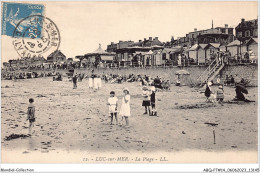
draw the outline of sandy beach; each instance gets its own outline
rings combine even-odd
[[[21,157],[24,155],[29,158],[36,154],[54,155],[59,156],[59,152],[69,152],[78,151],[84,153],[106,153],[111,156],[121,153],[127,155],[135,153],[136,155],[160,153],[166,153],[170,154],[190,151],[219,153],[224,152],[231,152],[235,153],[252,152],[254,157],[251,161],[257,162],[257,137],[258,133],[257,114],[257,87],[248,88],[249,94],[245,97],[256,102],[246,103],[226,103],[222,106],[218,104],[205,103],[205,95],[200,90],[186,86],[178,87],[173,85],[170,92],[157,92],[156,97],[156,105],[158,113],[158,117],[151,117],[147,115],[143,115],[144,109],[141,105],[142,103],[141,88],[138,83],[106,84],[102,81],[102,88],[96,92],[88,88],[88,81],[84,80],[78,83],[78,89],[72,89],[72,83],[65,78],[60,82],[53,82],[51,78],[38,78],[13,81],[6,80],[2,80],[1,88],[2,100],[1,111],[2,115],[1,128],[2,158],[2,162],[10,162],[10,157],[4,154],[16,152]],[[131,98],[131,108],[130,127],[115,125],[110,125],[110,118],[108,114],[108,108],[106,104],[110,91],[114,90],[119,100],[119,108],[121,104],[122,92],[123,87],[129,87]],[[36,109],[36,121],[34,129],[36,133],[31,137],[21,138],[10,140],[4,139],[12,134],[28,134],[28,121],[26,121],[26,114],[29,98],[34,98]],[[235,87],[224,87],[225,93],[225,101],[231,101],[235,96]],[[12,158],[12,162],[26,162],[31,159],[21,161],[18,156],[17,158]],[[216,137],[216,142],[214,145],[213,130],[215,131]],[[208,125],[212,123],[217,125],[215,126]],[[214,85],[213,90],[218,89]],[[43,161],[38,158],[39,162]]]

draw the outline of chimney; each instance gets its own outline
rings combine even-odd
[[[197,28],[194,28],[194,32],[197,32]]]
[[[111,45],[115,44],[113,43],[115,42],[111,42]]]
[[[244,23],[245,21],[245,19],[243,17],[241,20],[241,23]]]
[[[225,28],[228,28],[228,24],[225,24]]]
[[[143,41],[141,40],[139,40],[139,43]]]
[[[146,38],[144,38],[144,41],[146,41]]]
[[[155,40],[158,40],[158,37],[155,37]]]
[[[149,37],[149,41],[152,41],[152,37]]]

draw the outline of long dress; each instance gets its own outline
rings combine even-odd
[[[121,116],[125,116],[129,117],[130,115],[130,95],[125,95],[122,99],[121,109],[120,110],[120,114]]]
[[[93,88],[93,78],[90,77],[89,80],[89,84],[88,82],[89,88]]]
[[[101,78],[99,78],[101,77],[97,78],[98,82],[98,88],[101,88]]]
[[[94,80],[94,89],[98,89],[98,78],[95,77]]]

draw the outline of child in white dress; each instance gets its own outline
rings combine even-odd
[[[110,123],[112,126],[113,122],[113,118],[115,115],[116,123],[117,124],[118,124],[117,113],[118,102],[118,98],[115,96],[115,92],[113,91],[110,92],[110,98],[109,96],[107,105],[109,106],[109,113],[111,116],[111,123]]]
[[[127,127],[129,125],[130,109],[130,98],[129,91],[126,87],[123,91],[124,95],[123,99],[122,97],[122,102],[120,112],[121,117],[122,115],[122,121],[124,117],[125,118],[126,124]]]

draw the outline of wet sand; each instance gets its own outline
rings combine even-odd
[[[255,100],[256,102],[246,103],[238,103],[234,104],[226,103],[222,106],[218,104],[205,103],[205,96],[198,89],[185,86],[181,87],[171,86],[171,92],[158,92],[156,95],[156,105],[159,117],[151,117],[147,115],[143,115],[144,109],[142,106],[141,88],[138,83],[106,84],[102,81],[102,88],[96,92],[88,88],[88,81],[84,80],[78,83],[78,89],[72,89],[72,83],[65,79],[60,82],[53,82],[51,78],[42,78],[38,79],[30,79],[14,81],[10,81],[2,80],[1,89],[2,97],[1,114],[2,112],[1,133],[2,153],[7,152],[11,153],[16,152],[20,155],[26,155],[26,157],[37,153],[50,154],[58,154],[62,152],[71,152],[76,151],[95,154],[96,153],[107,153],[114,156],[118,153],[129,155],[134,153],[137,155],[159,153],[175,153],[191,151],[202,152],[231,152],[236,153],[250,152],[257,155],[257,138],[258,130],[257,123],[257,88],[248,88],[249,94],[245,96],[251,100]],[[108,108],[106,104],[110,91],[114,90],[119,100],[119,108],[121,104],[122,92],[123,87],[128,87],[131,95],[131,108],[130,127],[114,125],[110,125],[110,117],[108,117]],[[10,140],[3,140],[12,134],[22,134],[26,135],[28,132],[28,121],[26,121],[26,114],[28,103],[28,99],[32,97],[35,101],[36,111],[36,121],[34,129],[36,133],[31,137],[27,137]],[[225,87],[225,100],[232,100],[235,96],[235,89],[231,87]],[[10,158],[3,155],[2,161],[10,162]],[[213,130],[215,131],[216,137],[216,142],[214,145]],[[20,162],[16,159],[13,157],[11,162]],[[217,124],[215,127],[209,124]],[[213,91],[217,88],[213,86]]]

